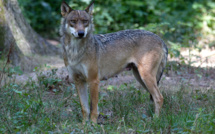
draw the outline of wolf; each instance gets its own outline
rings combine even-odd
[[[135,78],[150,94],[154,102],[155,108],[155,114],[158,115],[163,104],[163,97],[158,88],[158,85],[167,62],[168,50],[163,40],[158,36],[152,32],[141,30],[125,30],[113,33],[93,35],[94,28],[93,21],[93,9],[94,3],[93,0],[85,10],[73,10],[66,2],[62,2],[61,9],[62,20],[60,30],[61,42],[63,49],[63,54],[65,66],[67,67],[69,73],[69,77],[75,84],[79,96],[83,117],[83,124],[90,119],[95,123],[97,123],[98,114],[99,82],[104,79],[110,78],[128,67],[132,69]],[[90,99],[90,104],[88,101],[88,89],[89,87]]]

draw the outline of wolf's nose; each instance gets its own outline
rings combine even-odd
[[[85,31],[79,31],[78,34],[79,37],[83,37],[85,33],[83,32]]]

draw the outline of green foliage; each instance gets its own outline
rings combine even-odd
[[[42,74],[42,72],[39,76],[38,74],[38,80],[40,85],[45,88],[54,91],[52,92],[57,92],[57,89],[54,88],[59,85],[62,80],[61,80],[56,77],[53,77],[57,75],[56,74],[57,69],[52,69],[50,73],[49,71],[47,74]]]
[[[107,0],[105,1],[95,1],[94,16],[96,28],[97,33],[104,33],[116,31],[124,29],[137,28],[144,27],[151,23],[167,23],[171,25],[170,28],[175,28],[173,31],[182,35],[195,32],[194,29],[198,30],[202,28],[204,20],[207,22],[207,26],[214,30],[214,16],[215,12],[214,11],[215,3],[211,0],[194,0],[186,1],[182,0],[180,1],[168,0],[162,1],[156,0],[150,1],[134,0],[136,1],[120,0]],[[60,8],[61,0],[58,0],[54,2],[50,0],[27,1],[23,0],[19,0],[20,5],[22,8],[24,14],[28,19],[30,23],[37,31],[42,32],[49,33],[49,31],[55,29],[55,27],[59,25],[60,13]],[[84,10],[90,0],[74,0],[69,3],[75,9],[79,9]],[[176,40],[180,41],[183,39],[179,38]]]
[[[143,29],[148,30],[154,32],[159,35],[167,41],[172,42],[168,44],[170,50],[171,56],[179,57],[180,53],[177,49],[183,47],[197,47],[197,38],[201,38],[206,34],[215,34],[215,26],[213,25],[215,22],[215,2],[212,0],[188,0],[190,1],[180,0],[177,1],[173,0],[155,0],[151,1],[133,0],[134,1],[126,0],[111,0],[101,1],[95,0],[94,15],[95,33],[106,33],[113,32],[126,29]],[[22,10],[24,14],[28,21],[35,30],[46,37],[54,38],[58,37],[58,31],[60,24],[60,8],[61,0],[57,0],[54,2],[50,0],[36,0],[38,1],[30,0],[29,1],[23,0],[18,0],[20,4]],[[87,6],[91,0],[75,0],[71,1],[67,0],[65,1],[74,9],[84,10]],[[176,50],[175,47],[176,43],[178,46]]]
[[[61,17],[60,14],[60,7],[62,0],[54,0],[56,1],[48,0],[26,0],[18,0],[19,3],[25,17],[32,27],[38,32],[44,36],[48,37],[52,37],[57,35]],[[64,0],[67,1],[69,0]]]

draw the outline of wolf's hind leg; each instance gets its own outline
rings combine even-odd
[[[160,57],[156,54],[153,52],[151,52],[146,55],[139,60],[139,64],[137,64],[137,69],[141,78],[142,82],[144,82],[145,85],[151,95],[155,105],[155,114],[159,115],[159,113],[162,107],[163,103],[163,97],[158,88],[157,83],[156,76],[160,62]]]
[[[147,68],[142,68],[144,67],[140,65],[138,68],[138,70],[140,74],[141,78],[144,82],[154,101],[155,107],[155,114],[159,115],[159,113],[162,107],[163,103],[163,97],[158,88],[156,80],[156,75],[152,75],[154,74],[150,67],[148,70]]]
[[[140,75],[138,70],[136,66],[135,65],[132,67],[133,73],[136,79],[143,87],[144,88],[148,91],[148,90],[143,80]],[[150,93],[150,100],[153,101],[152,95]]]

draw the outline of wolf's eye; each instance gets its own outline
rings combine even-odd
[[[73,24],[74,24],[78,21],[74,20],[69,21]]]
[[[83,23],[86,24],[88,23],[88,20],[83,20]]]

